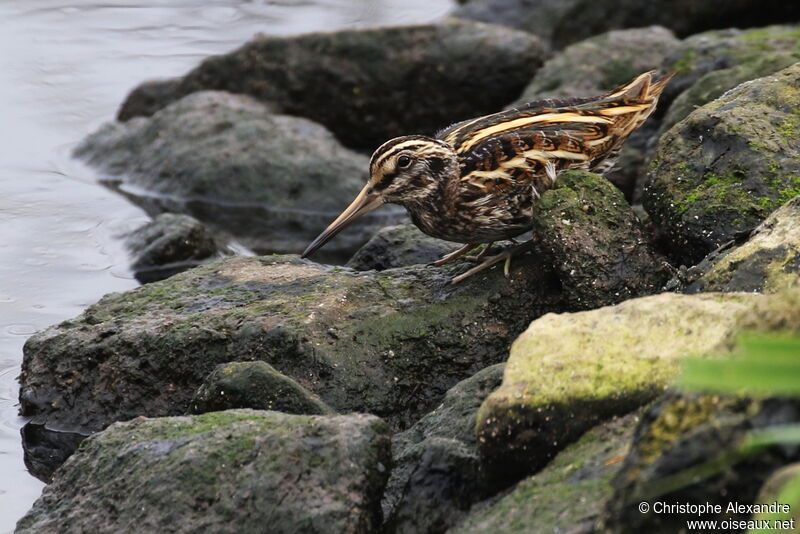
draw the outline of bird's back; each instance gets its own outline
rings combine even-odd
[[[625,139],[646,120],[653,110],[671,74],[654,81],[652,71],[639,76],[627,84],[597,97],[537,101],[509,110],[456,124],[438,133],[436,137],[450,144],[458,156],[460,171],[458,182],[450,184],[449,205],[444,208],[460,220],[462,232],[473,232],[476,242],[497,240],[518,235],[528,229],[533,206],[543,192],[553,186],[559,171],[578,168],[598,171],[608,158],[615,156]]]

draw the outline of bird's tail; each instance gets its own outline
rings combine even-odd
[[[655,105],[664,88],[670,80],[675,74],[675,70],[657,79],[655,77],[657,71],[649,71],[638,76],[630,82],[622,85],[606,94],[603,99],[607,101],[620,100],[627,104],[648,104]]]

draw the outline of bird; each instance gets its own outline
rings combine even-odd
[[[356,219],[388,203],[404,205],[414,223],[424,234],[464,245],[430,265],[439,266],[452,262],[486,244],[478,259],[482,260],[493,243],[509,240],[514,244],[450,281],[457,283],[504,260],[507,277],[511,257],[531,245],[532,240],[519,244],[513,239],[532,229],[533,210],[543,193],[556,185],[559,174],[569,169],[583,169],[602,174],[610,169],[623,143],[653,113],[659,97],[674,72],[658,77],[655,70],[639,75],[627,83],[599,96],[541,100],[451,125],[432,136],[408,135],[389,140],[376,149],[370,160],[368,182],[348,207],[306,248],[301,257],[308,257]]]

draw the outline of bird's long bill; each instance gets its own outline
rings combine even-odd
[[[321,247],[331,239],[340,231],[352,222],[361,216],[374,210],[383,204],[383,200],[378,193],[367,194],[367,190],[370,186],[366,186],[354,200],[302,253],[301,257],[304,258],[311,254]]]

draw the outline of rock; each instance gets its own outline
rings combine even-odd
[[[611,481],[622,466],[620,461],[627,453],[634,430],[640,418],[640,411],[618,418],[614,418],[590,430],[576,442],[557,455],[542,471],[521,481],[512,489],[501,497],[475,507],[466,519],[448,532],[452,534],[492,533],[497,534],[519,534],[535,532],[552,532],[565,533],[589,532],[579,528],[591,522],[602,512],[605,501],[609,499],[613,492]]]
[[[613,31],[570,45],[547,61],[537,73],[522,95],[511,107],[545,98],[576,97],[598,95],[629,81],[641,73],[658,68],[669,54],[677,49],[680,43],[669,30],[662,27],[654,27]],[[649,145],[654,143],[658,125],[657,117],[651,117],[645,125],[634,132],[624,145],[616,165],[604,175],[621,190],[629,201],[633,201],[636,184],[646,173],[645,167]],[[660,103],[657,112],[665,107]]]
[[[679,43],[677,49],[673,49],[664,62],[663,70],[677,73],[665,89],[661,102],[669,107],[661,125],[662,132],[666,131],[696,109],[721,96],[727,91],[746,81],[766,76],[800,61],[800,48],[797,40],[800,33],[800,25],[772,26],[745,31],[734,29],[712,31],[692,36]]]
[[[644,206],[658,228],[671,255],[677,261],[692,266],[719,246],[739,236],[748,234],[775,209],[800,193],[800,124],[796,110],[800,108],[800,63],[771,76],[745,83],[694,112],[661,137],[643,197]]]
[[[712,291],[742,291],[776,293],[800,285],[800,197],[795,197],[773,213],[754,231],[747,242],[734,248],[713,254],[698,265],[692,275],[692,280],[684,290],[688,293],[694,293]]]
[[[79,450],[62,467],[29,512],[18,522],[16,533],[218,532],[222,533],[263,532],[267,524],[270,532],[371,533],[380,525],[379,497],[387,476],[390,459],[388,428],[378,417],[363,415],[328,417],[287,415],[274,412],[234,410],[187,417],[140,419],[117,424],[85,441]]]
[[[771,472],[800,457],[796,447],[769,447],[760,452],[726,460],[725,454],[736,454],[737,448],[745,444],[749,431],[769,426],[793,423],[800,420],[800,404],[797,400],[777,399],[752,400],[711,395],[690,395],[669,394],[646,414],[634,437],[631,449],[613,483],[616,491],[607,505],[598,531],[605,533],[675,533],[686,527],[687,515],[676,513],[660,513],[651,506],[649,513],[643,513],[638,506],[641,501],[652,504],[657,501],[668,505],[705,503],[720,505],[721,513],[710,511],[692,518],[711,521],[748,521],[752,515],[745,511],[734,513],[728,511],[728,503],[735,502],[745,505],[754,503],[759,489]],[[672,475],[680,477],[680,481],[673,479]]]
[[[362,411],[382,416],[395,428],[404,429],[438,405],[447,389],[481,369],[505,359],[509,344],[535,316],[561,308],[558,286],[546,262],[529,253],[513,261],[510,280],[504,277],[501,269],[492,269],[453,286],[449,280],[473,265],[460,263],[439,268],[417,267],[360,273],[318,265],[291,257],[235,257],[199,267],[125,293],[107,295],[76,318],[32,336],[26,344],[21,383],[21,411],[36,423],[69,431],[98,431],[117,419],[184,414],[196,390],[217,365],[233,361],[263,360],[319,397],[336,412]]]
[[[769,24],[800,20],[800,7],[793,3],[787,3],[780,0],[713,0],[702,2],[689,0],[578,0],[555,25],[553,42],[557,48],[613,29],[659,25],[666,27],[683,37],[711,29],[736,27],[743,28],[763,26]]]
[[[366,270],[381,270],[418,264],[428,264],[457,249],[461,245],[430,237],[423,233],[413,224],[404,224],[382,228],[365,244],[354,255],[345,266],[361,271]]]
[[[257,251],[299,252],[349,204],[367,180],[368,158],[343,148],[326,128],[305,119],[273,114],[264,105],[249,97],[219,92],[199,92],[168,106],[150,118],[106,125],[79,145],[74,153],[111,177],[124,182],[123,192],[150,213],[165,211],[189,213],[214,229],[231,234],[245,245]],[[381,211],[345,231],[325,249],[331,255],[351,254],[378,228],[391,221],[397,221],[402,209]]]
[[[548,42],[553,40],[556,27],[555,21],[559,21],[573,6],[577,4],[578,0],[469,0],[460,1],[461,5],[453,11],[452,16],[466,19],[507,26],[532,33]]]
[[[233,253],[223,242],[201,223],[190,216],[166,213],[158,216],[152,221],[125,236],[125,245],[134,258],[131,268],[137,280],[142,284],[163,279],[201,264]]]
[[[135,116],[151,115],[177,98],[193,92],[212,89],[251,95],[272,105],[277,112],[309,118],[324,125],[348,146],[373,149],[390,138],[410,134],[430,134],[456,121],[494,112],[515,98],[540,66],[545,56],[544,47],[534,35],[502,27],[458,20],[448,20],[437,24],[317,33],[291,37],[258,37],[231,53],[210,58],[178,81],[163,82],[156,91],[151,83],[132,93],[119,111],[119,119],[125,121]],[[167,96],[159,101],[153,96],[160,92]]]
[[[659,68],[667,57],[679,49],[681,43],[669,29],[658,26],[611,31],[573,44],[555,54],[537,72],[522,94],[510,107],[518,106],[528,102],[548,98],[582,97],[598,95],[630,81],[641,73]]]
[[[668,264],[653,251],[643,233],[638,219],[620,192],[600,176],[584,171],[569,171],[559,176],[559,187],[544,193],[533,215],[533,233],[539,241],[538,249],[554,268],[561,283],[564,299],[571,310],[590,309],[636,297],[656,293],[669,278]]]
[[[280,373],[270,365],[262,361],[236,362],[219,365],[212,371],[198,390],[190,404],[189,412],[196,414],[238,408],[247,408],[278,411],[291,414],[320,415],[331,415],[335,413],[317,397],[291,379]]]
[[[742,323],[745,314],[762,296],[746,294],[707,294],[690,296],[666,293],[660,295],[629,300],[618,305],[585,312],[566,314],[549,314],[536,320],[512,345],[502,385],[483,402],[477,417],[478,447],[487,470],[501,487],[515,481],[545,465],[556,453],[593,426],[613,416],[627,413],[655,399],[674,378],[685,355],[703,353],[721,348]]]
[[[465,514],[471,505],[487,495],[487,489],[482,481],[474,431],[477,410],[487,395],[501,384],[504,364],[496,364],[459,383],[447,392],[442,402],[435,410],[421,418],[415,425],[393,437],[393,469],[386,487],[383,506],[387,521],[386,532],[443,532]]]

